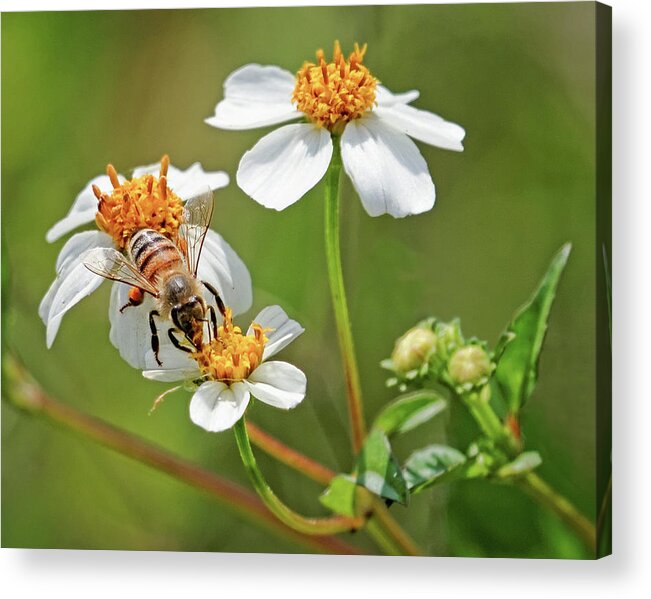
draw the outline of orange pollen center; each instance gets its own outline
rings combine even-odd
[[[97,186],[93,186],[93,191],[98,200],[98,209],[95,220],[98,227],[113,237],[117,247],[122,250],[126,247],[132,235],[139,229],[153,229],[170,238],[175,238],[182,220],[183,208],[182,200],[167,186],[167,172],[169,165],[169,158],[165,155],[161,161],[159,177],[149,174],[120,183],[115,168],[109,164],[107,168],[107,173],[113,186],[111,193],[102,193]]]
[[[317,63],[305,62],[297,74],[292,100],[300,111],[304,112],[317,126],[325,128],[339,134],[347,122],[360,117],[367,111],[372,109],[375,102],[377,81],[362,63],[367,47],[365,44],[361,49],[357,43],[347,62],[342,53],[339,41],[335,42],[332,62],[326,62],[323,50],[316,52]]]
[[[258,324],[252,324],[252,334],[244,335],[239,327],[232,324],[232,311],[227,307],[223,324],[218,329],[217,336],[208,343],[201,346],[200,351],[194,352],[191,356],[197,363],[203,375],[209,379],[223,382],[228,384],[246,379],[261,363],[265,344],[268,340],[264,333],[271,329],[264,329]]]

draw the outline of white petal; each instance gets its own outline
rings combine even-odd
[[[103,231],[95,230],[85,231],[75,234],[65,243],[58,256],[55,268],[57,273],[61,273],[68,265],[72,260],[76,260],[80,254],[94,248],[109,248],[115,246],[112,237]]]
[[[254,319],[253,323],[258,324],[264,328],[273,329],[266,334],[268,341],[265,346],[262,359],[265,360],[276,354],[304,332],[304,328],[297,322],[289,318],[280,306],[275,305],[264,308]],[[248,328],[247,335],[253,332],[252,326]]]
[[[47,319],[51,308],[52,302],[59,288],[61,282],[61,278],[57,277],[52,283],[43,297],[39,305],[38,312],[39,316],[45,325],[47,325]]]
[[[113,243],[110,236],[100,231],[86,231],[73,235],[64,245],[58,256],[56,266],[57,276],[40,303],[39,310],[39,315],[46,325],[53,300],[68,269],[78,264],[80,254],[97,247],[111,247]]]
[[[376,101],[379,106],[390,106],[398,104],[407,104],[415,100],[419,97],[419,93],[417,90],[413,90],[399,94],[394,94],[385,87],[381,85],[377,85],[376,90]]]
[[[206,118],[204,122],[214,127],[226,130],[241,130],[257,128],[282,123],[302,117],[304,115],[290,104],[283,103],[279,104],[267,103],[269,104],[228,100],[223,100],[216,105],[214,116]]]
[[[213,191],[226,187],[229,183],[229,177],[224,171],[205,172],[201,164],[197,162],[192,165],[185,171],[179,171],[179,174],[167,179],[171,189],[185,201],[202,192],[207,185]]]
[[[149,313],[156,308],[155,301],[149,294],[145,294],[144,302],[138,306],[129,306],[120,313],[120,309],[128,303],[129,286],[125,284],[116,282],[112,287],[109,305],[109,318],[111,325],[109,336],[110,341],[118,350],[122,358],[132,367],[142,370],[156,370],[161,368],[156,361],[152,347],[152,334],[149,325]],[[159,317],[153,317],[159,340],[159,358],[162,364],[162,368],[166,370],[182,369],[187,370],[195,370],[194,375],[198,374],[195,362],[190,358],[188,353],[175,348],[169,339],[168,330],[173,327],[169,320],[163,320]],[[181,335],[177,333],[177,339],[182,340]]]
[[[369,215],[376,216],[387,213],[395,217],[402,217],[427,211],[433,207],[435,198],[434,186],[425,161],[413,141],[406,135],[386,125],[372,113],[363,118],[350,122],[346,127],[341,139],[341,150],[344,167],[361,199],[364,206]]]
[[[291,124],[280,128],[263,137],[252,149],[245,153],[240,162],[237,173],[237,184],[251,197],[264,206],[277,210],[281,210],[294,203],[319,182],[324,175],[329,165],[333,149],[330,133],[322,128],[318,128],[311,124]]]
[[[79,262],[65,271],[58,289],[53,299],[48,316],[48,324],[53,320],[61,317],[77,303],[82,299],[97,289],[104,280],[104,278],[88,270],[83,263],[85,255],[81,255]]]
[[[66,217],[56,223],[46,234],[46,240],[51,243],[81,225],[94,221],[97,210],[98,201],[92,190],[92,184],[97,185],[103,192],[109,192],[112,188],[110,180],[107,175],[102,175],[91,180],[78,195],[75,200]],[[121,175],[117,175],[122,182],[124,179]]]
[[[64,314],[85,297],[89,295],[99,287],[105,279],[89,270],[83,264],[87,252],[79,255],[77,259],[69,261],[68,265],[58,278],[59,282],[56,292],[53,292],[46,321],[46,344],[48,348],[52,346]]]
[[[192,380],[198,376],[198,371],[195,369],[187,369],[179,368],[177,369],[162,369],[146,370],[142,372],[143,376],[148,379],[160,382],[172,382]]]
[[[204,244],[198,270],[198,279],[206,281],[214,286],[220,294],[225,303],[231,308],[234,314],[240,314],[247,311],[252,306],[252,286],[251,277],[247,268],[241,259],[224,239],[213,230],[208,230]],[[208,303],[212,303],[213,299],[210,293],[204,288],[204,297]]]
[[[281,123],[303,116],[292,104],[291,99],[295,83],[294,75],[276,66],[264,66],[257,64],[248,64],[229,75],[224,84],[224,99],[217,104],[214,116],[204,120],[207,124],[224,129],[248,129]]]
[[[224,83],[224,95],[225,99],[241,101],[250,101],[264,103],[277,103],[284,102],[291,103],[291,98],[296,82],[295,76],[290,72],[274,65],[247,64],[241,67],[229,75]]]
[[[95,197],[95,204],[90,208],[84,210],[72,209],[67,216],[53,225],[46,233],[46,240],[51,243],[80,226],[86,224],[93,222],[97,213],[97,200]]]
[[[228,174],[222,171],[205,172],[201,164],[197,162],[193,164],[186,170],[182,170],[170,164],[167,173],[167,179],[169,188],[173,190],[181,199],[186,200],[205,190],[206,186],[210,187],[213,191],[227,186],[229,182]],[[160,170],[160,163],[154,163],[149,165],[138,167],[133,171],[133,177],[136,178],[148,174],[152,174],[158,177]]]
[[[296,406],[304,399],[306,392],[306,376],[301,370],[286,362],[273,361],[263,363],[254,370],[245,383],[253,396],[265,403],[281,409],[290,409]]]
[[[242,416],[248,405],[250,396],[244,384],[236,383],[229,387],[222,382],[210,381],[201,385],[193,395],[190,405],[190,418],[194,423],[210,432],[219,432],[231,428]]]
[[[121,356],[132,367],[144,370],[148,368],[159,368],[152,356],[151,364],[146,359],[147,352],[151,350],[151,334],[148,322],[149,312],[155,308],[153,298],[146,293],[143,303],[139,306],[129,306],[122,312],[118,311],[129,302],[128,295],[130,288],[127,284],[115,282],[112,286],[108,312],[111,326],[109,336],[111,343],[118,349]]]
[[[375,111],[380,120],[409,136],[431,145],[450,150],[463,151],[462,141],[465,135],[465,130],[457,124],[445,120],[436,114],[409,106],[399,104],[391,107],[378,107]]]

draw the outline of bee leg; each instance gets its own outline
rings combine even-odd
[[[144,299],[144,293],[141,288],[136,287],[132,287],[129,291],[129,299],[128,303],[121,307],[119,311],[122,313],[128,307],[141,305]]]
[[[149,323],[151,334],[151,344],[157,364],[162,367],[162,363],[159,358],[159,339],[157,330],[156,325],[154,320],[154,316],[160,316],[159,312],[156,310],[152,310],[149,314]]]
[[[212,329],[213,337],[216,339],[218,335],[217,319],[216,316],[215,309],[211,306],[208,307],[208,308],[210,315]]]
[[[205,281],[202,281],[202,283],[214,297],[217,307],[221,314],[225,317],[226,313],[226,309],[225,305],[218,292],[212,285]]]
[[[201,341],[199,336],[199,341],[195,340],[188,332],[185,332],[184,335],[186,340],[197,349],[200,349]]]
[[[192,349],[186,346],[182,345],[175,335],[175,329],[171,327],[168,331],[168,336],[173,345],[178,349],[188,353],[193,353]]]
[[[171,314],[170,314],[172,321],[179,330],[182,330],[182,328],[178,318],[179,306],[177,305],[178,306],[174,306],[171,310]]]
[[[183,332],[185,338],[191,345],[197,349],[200,349],[201,339],[199,336],[199,341],[197,341],[191,336],[191,332],[186,330],[182,327],[178,317],[179,307],[178,305],[172,308],[171,313],[171,319],[177,330]],[[174,339],[178,342],[176,338]],[[177,347],[179,345],[174,345]]]

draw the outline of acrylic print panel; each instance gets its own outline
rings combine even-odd
[[[2,21],[3,265],[2,542],[4,547],[303,553],[383,554],[590,559],[610,551],[609,463],[610,123],[610,10],[600,4],[568,3],[280,8],[4,14]]]

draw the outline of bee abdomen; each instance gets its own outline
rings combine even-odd
[[[171,240],[156,231],[149,229],[144,229],[135,233],[131,239],[129,246],[129,253],[132,260],[144,277],[153,282],[163,273],[171,269],[177,268],[183,261],[180,252]]]

